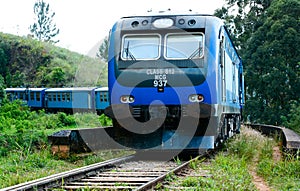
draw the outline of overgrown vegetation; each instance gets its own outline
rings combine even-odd
[[[279,160],[275,160],[273,157],[273,148],[278,146],[277,138],[273,139],[266,137],[255,131],[243,128],[241,134],[236,136],[225,144],[223,151],[218,153],[214,158],[207,162],[198,161],[197,164],[193,164],[193,169],[200,174],[205,174],[206,176],[194,176],[181,179],[177,177],[173,178],[179,186],[186,187],[187,190],[191,189],[196,190],[257,190],[253,180],[253,172],[255,172],[265,180],[267,185],[266,186],[272,190],[300,190],[300,163],[299,158],[287,157],[283,157]]]
[[[0,111],[0,184],[0,188],[10,186],[19,183],[65,170],[104,160],[113,157],[114,152],[109,152],[108,156],[100,153],[96,156],[89,156],[82,158],[76,158],[76,160],[72,160],[72,156],[67,160],[60,160],[51,154],[47,138],[47,136],[61,129],[65,129],[85,127],[96,127],[110,125],[111,121],[104,116],[99,116],[95,114],[91,113],[68,115],[62,112],[55,114],[48,114],[43,111],[32,111],[20,101],[11,102],[3,101]]]
[[[57,47],[48,43],[38,41],[29,37],[21,37],[0,32],[0,74],[4,79],[5,87],[52,87],[75,86],[107,86],[107,73],[106,71],[107,65],[98,58],[91,58],[68,50],[63,48]]]

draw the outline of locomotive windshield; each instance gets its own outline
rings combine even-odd
[[[123,37],[123,41],[121,58],[124,60],[151,60],[158,59],[160,55],[160,36],[158,35],[127,35]]]
[[[165,57],[168,59],[186,59],[201,58],[203,55],[203,34],[201,33],[192,34],[188,33],[189,34],[183,33],[185,34],[168,34],[166,38],[166,42]]]
[[[203,57],[204,36],[203,33],[170,33],[165,36],[164,51],[164,59],[177,60],[198,59]],[[155,60],[161,57],[160,53],[161,45],[161,36],[158,34],[148,34],[143,35],[131,34],[129,35],[124,35],[122,40],[122,44],[121,59],[126,61],[127,60]]]

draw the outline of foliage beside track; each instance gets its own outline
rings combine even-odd
[[[270,188],[270,190],[300,190],[300,158],[294,158],[288,155],[284,157],[278,158],[273,158],[273,148],[278,146],[280,142],[276,137],[273,139],[263,136],[259,132],[243,127],[241,133],[241,134],[235,136],[224,144],[224,146],[218,154],[206,161],[201,160],[197,161],[190,166],[194,171],[191,176],[182,178],[174,175],[171,180],[168,180],[173,187],[178,187],[182,190],[242,190],[258,190],[255,185],[254,173],[265,181],[265,187],[263,190]],[[163,190],[169,190],[167,188]]]
[[[60,160],[52,156],[48,143],[47,136],[59,130],[64,129],[88,127],[96,127],[110,125],[111,121],[104,116],[99,116],[92,113],[68,115],[62,112],[55,114],[48,114],[43,111],[31,111],[28,107],[23,105],[21,101],[16,101],[12,103],[4,101],[0,109],[0,186],[5,187],[19,183],[65,170],[70,169],[90,163],[100,161],[107,159],[106,156],[92,156],[84,158],[76,158],[76,160],[72,157],[67,160]],[[112,153],[109,153],[110,157],[112,157]]]

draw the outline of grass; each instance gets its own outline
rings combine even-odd
[[[276,163],[271,159],[269,158],[265,158],[259,161],[257,168],[259,175],[263,177],[272,187],[276,188],[280,188],[280,190],[295,190],[299,191],[300,189],[300,162],[299,160],[291,159],[285,159]]]
[[[169,184],[184,187],[188,190],[242,190],[258,190],[253,182],[253,178],[250,172],[254,171],[266,181],[268,187],[272,190],[300,190],[300,160],[292,157],[283,158],[279,161],[274,161],[273,156],[273,147],[278,146],[277,138],[273,139],[266,137],[255,131],[243,128],[242,133],[236,136],[225,143],[223,150],[217,154],[214,158],[204,162],[200,160],[192,164],[190,167],[195,170],[195,173],[203,174],[207,174],[207,176],[192,176],[179,179],[177,176],[176,181]],[[163,189],[168,191],[168,188]]]
[[[110,122],[105,116],[101,116],[91,113],[68,115],[62,112],[55,114],[49,114],[44,111],[30,111],[29,107],[23,106],[21,102],[5,102],[0,108],[0,188],[11,186],[16,184],[50,175],[56,173],[68,170],[117,157],[126,154],[126,151],[105,151],[83,156],[72,155],[68,158],[64,160],[58,158],[51,154],[50,146],[47,140],[47,136],[62,129],[70,129],[88,127],[96,127],[107,126]]]
[[[59,159],[52,156],[48,148],[43,150],[37,151],[31,153],[17,152],[10,153],[7,157],[0,158],[0,188],[4,188],[24,182],[51,175],[57,173],[69,170],[91,164],[104,161],[113,158],[122,156],[127,154],[127,151],[104,151],[91,155],[79,156],[75,155],[71,155],[68,159],[64,160]]]

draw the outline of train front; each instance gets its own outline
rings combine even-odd
[[[213,94],[214,90],[210,90],[211,82],[216,83],[216,78],[213,74],[207,77],[208,70],[214,70],[215,64],[209,67],[208,60],[216,60],[215,55],[207,51],[205,33],[209,31],[205,29],[206,21],[206,16],[184,15],[151,16],[131,17],[123,18],[113,26],[110,37],[109,58],[109,86],[111,106],[106,109],[106,114],[112,118],[115,130],[113,137],[120,143],[129,147],[141,149],[170,149],[174,150],[208,148],[214,148],[215,130],[207,127],[212,126],[216,128],[215,124],[209,125],[215,121],[211,116],[213,112],[212,102],[215,102]]]

